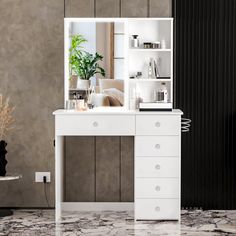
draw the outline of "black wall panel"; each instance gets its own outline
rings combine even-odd
[[[236,63],[236,0],[175,0],[173,13],[175,18],[176,34],[175,74],[176,78],[176,107],[181,109],[185,112],[185,117],[192,119],[192,125],[190,133],[184,133],[182,139],[182,207],[203,207],[203,209],[236,209],[236,93],[236,75],[235,71]]]

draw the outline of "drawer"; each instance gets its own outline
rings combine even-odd
[[[73,115],[69,114],[65,115],[56,116],[56,134],[59,135],[95,135],[118,135],[116,136],[123,135],[135,135],[135,116],[133,115],[77,115]]]
[[[146,220],[179,220],[180,214],[180,200],[178,199],[135,199],[135,219]]]
[[[135,178],[135,198],[180,198],[179,193],[179,188],[180,184],[178,178]]]
[[[138,177],[172,177],[179,178],[180,176],[180,159],[176,157],[136,157],[135,160],[135,176]]]
[[[180,149],[179,136],[136,136],[135,139],[135,155],[138,156],[178,156],[180,155],[179,150]]]
[[[181,118],[180,116],[162,115],[137,115],[136,118],[136,134],[139,135],[178,135],[180,134],[181,126]]]

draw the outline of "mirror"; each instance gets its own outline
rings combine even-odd
[[[118,21],[98,22],[94,20],[71,19],[66,22],[65,27],[65,77],[66,81],[65,98],[71,101],[80,99],[85,101],[89,106],[90,108],[104,106],[124,106],[124,87],[125,75],[124,71],[125,59],[125,51],[124,47],[125,43],[125,37],[124,22]]]

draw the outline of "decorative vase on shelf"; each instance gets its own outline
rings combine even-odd
[[[7,152],[6,148],[7,144],[4,140],[1,140],[0,143],[0,176],[5,176],[6,174],[6,167],[7,163],[6,156]]]
[[[80,79],[78,79],[77,84],[77,88],[83,90],[88,90],[90,88],[91,82],[90,80]]]

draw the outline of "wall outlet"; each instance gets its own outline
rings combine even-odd
[[[43,177],[46,176],[47,180],[47,182],[51,182],[50,173],[51,172],[35,172],[35,182],[43,182]]]

